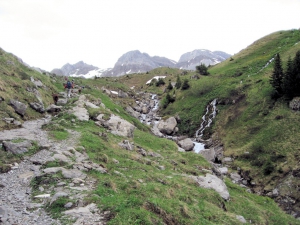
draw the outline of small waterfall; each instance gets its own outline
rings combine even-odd
[[[211,123],[212,123],[212,119],[215,118],[216,114],[216,103],[217,99],[214,99],[206,108],[206,112],[202,118],[202,121],[200,127],[196,132],[195,137],[202,137],[203,135],[204,130],[208,127],[210,127]]]
[[[145,103],[144,105],[145,107],[149,107],[150,105],[150,111],[146,114],[145,114],[141,112],[139,118],[141,122],[146,124],[149,125],[151,124],[152,120],[153,117],[157,118],[156,113],[157,109],[158,111],[159,106],[159,102],[158,98],[156,94],[151,94],[151,99],[152,103],[151,104]],[[137,104],[141,103],[137,101],[136,101]]]
[[[209,127],[210,127],[211,124],[216,115],[216,107],[217,99],[215,99],[206,107],[206,111],[202,118],[202,123],[201,121],[200,127],[196,132],[195,134],[194,145],[195,143],[194,150],[197,154],[198,153],[202,150],[204,150],[204,145],[206,145],[202,143],[197,141],[198,138],[203,136],[204,130]]]
[[[200,128],[196,131],[194,141],[193,139],[194,147],[194,152],[198,153],[204,149],[205,144],[201,142],[201,138],[203,135],[205,129],[210,126],[212,122],[216,115],[217,108],[216,107],[217,99],[215,99],[211,102],[210,102],[206,108],[206,111],[202,118],[202,121],[200,125]],[[157,125],[161,119],[156,113],[159,107],[159,102],[158,98],[156,94],[151,94],[151,98],[152,104],[148,105],[150,108],[149,112],[146,114],[140,113],[140,114],[139,118],[141,122],[150,125]],[[163,135],[165,136],[161,136],[169,139],[174,141],[178,140],[176,136],[173,136]],[[137,101],[137,104],[143,103]]]

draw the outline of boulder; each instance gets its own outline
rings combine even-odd
[[[112,131],[110,132],[112,133],[121,136],[132,138],[134,132],[135,126],[130,123],[127,121],[119,117],[112,114],[109,120],[105,122],[105,126]]]
[[[90,108],[98,108],[100,107],[92,103],[87,101],[86,103],[85,101],[85,105]]]
[[[194,147],[195,144],[193,142],[190,138],[185,138],[187,139],[184,139],[178,142],[178,145],[186,151],[192,151]]]
[[[206,174],[206,176],[205,177],[201,176],[189,176],[198,183],[200,187],[211,189],[213,189],[220,194],[221,197],[226,200],[229,200],[230,196],[226,185],[225,184],[221,179],[214,175],[210,174]]]
[[[155,136],[162,137],[164,136],[163,133],[160,132],[156,124],[155,123],[151,129],[152,132]]]
[[[230,176],[234,183],[237,183],[241,181],[242,180],[241,176],[237,173],[231,173]]]
[[[57,105],[62,106],[67,104],[67,98],[59,98],[57,102]]]
[[[240,222],[244,224],[244,223],[248,223],[247,222],[244,217],[240,215],[236,215],[236,219],[240,221]]]
[[[141,114],[133,110],[133,108],[129,106],[127,106],[126,109],[127,112],[132,116],[136,118],[139,118],[140,115]]]
[[[43,113],[45,112],[45,109],[43,104],[42,103],[34,102],[32,103],[30,103],[31,108],[32,108],[38,112]]]
[[[300,110],[300,97],[296,97],[292,99],[289,103],[289,107],[294,110]]]
[[[62,107],[63,106],[59,106],[52,104],[46,108],[46,111],[50,113],[56,112],[60,112]]]
[[[28,148],[32,147],[32,145],[30,141],[27,140],[19,143],[16,143],[8,141],[4,141],[3,144],[5,150],[10,152],[14,154],[22,154],[28,151]]]
[[[134,145],[127,140],[123,140],[123,142],[119,143],[119,146],[123,148],[123,149],[130,150],[130,151],[134,150]]]
[[[228,172],[228,168],[226,167],[223,167],[219,168],[220,173],[224,175],[226,175]]]
[[[159,122],[158,126],[157,126],[159,130],[161,133],[169,135],[173,133],[176,126],[177,126],[177,122],[175,118],[173,117],[168,118],[166,121],[163,120]]]
[[[83,121],[88,121],[89,119],[89,115],[87,109],[84,108],[79,106],[75,106],[71,112],[72,113],[76,116],[78,120]]]
[[[128,98],[128,94],[125,92],[121,90],[119,90],[118,93],[118,97],[121,98]]]
[[[215,158],[215,151],[212,147],[212,149],[206,149],[202,150],[199,152],[206,160],[214,162]]]
[[[17,113],[22,116],[24,116],[27,108],[27,105],[23,103],[16,100],[10,99],[10,103],[16,112]]]

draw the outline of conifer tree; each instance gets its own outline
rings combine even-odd
[[[189,89],[190,86],[188,81],[186,78],[183,83],[181,88],[182,90],[186,90]]]
[[[282,65],[281,61],[280,56],[279,54],[276,54],[275,58],[274,69],[272,75],[270,79],[270,83],[274,89],[276,93],[275,94],[279,97],[281,97],[283,93],[282,92],[282,86],[283,72]]]
[[[169,82],[169,83],[167,87],[168,90],[172,90],[173,88],[173,87],[170,81]]]
[[[293,72],[296,78],[295,92],[294,96],[300,96],[300,50],[298,51],[297,52],[293,61]]]
[[[291,58],[289,57],[287,64],[287,69],[285,73],[284,74],[282,81],[282,86],[283,92],[288,99],[294,98],[293,97],[296,91],[296,75],[294,72],[293,62]]]
[[[177,89],[180,89],[182,84],[181,80],[179,76],[178,74],[175,86]]]
[[[199,74],[204,75],[209,75],[208,69],[205,64],[202,63],[198,66],[196,66],[196,69]]]

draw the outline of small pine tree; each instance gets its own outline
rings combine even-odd
[[[166,85],[165,84],[165,83],[164,79],[160,78],[159,78],[156,84],[156,86]]]
[[[202,63],[198,66],[196,66],[196,69],[199,74],[204,75],[209,75],[209,72],[207,71],[208,69],[205,64]]]
[[[293,73],[296,78],[295,91],[294,96],[300,96],[300,50],[298,51],[297,52],[293,61]]]
[[[170,81],[167,87],[167,90],[172,90],[173,88],[172,84],[171,83]]]
[[[182,90],[186,90],[190,88],[190,86],[187,79],[185,79],[183,83],[181,88]]]
[[[276,54],[275,58],[274,69],[270,79],[270,83],[274,89],[277,97],[281,97],[282,95],[282,85],[283,71],[280,56],[279,54]]]
[[[181,80],[179,76],[178,74],[175,86],[177,89],[180,89],[182,84]]]
[[[288,99],[294,98],[293,97],[296,91],[296,74],[294,73],[293,62],[289,56],[289,58],[287,64],[287,69],[285,73],[284,74],[282,81],[282,86],[283,92],[287,98]]]

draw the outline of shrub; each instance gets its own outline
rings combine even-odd
[[[199,74],[204,75],[209,75],[209,72],[207,71],[208,69],[205,64],[202,63],[198,66],[196,66],[196,69]]]
[[[268,175],[272,173],[273,172],[275,168],[271,161],[269,159],[264,166],[263,169],[263,171],[264,175]]]
[[[190,88],[190,86],[187,79],[185,79],[183,83],[181,88],[182,90],[186,90]]]
[[[165,83],[164,79],[160,78],[159,78],[156,84],[156,86],[166,85],[165,84]]]

